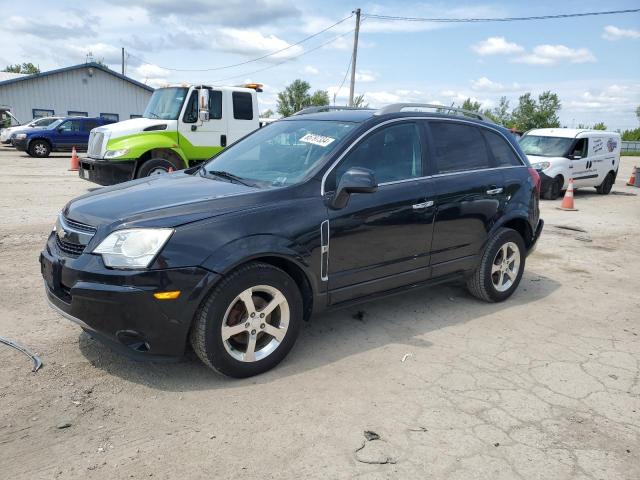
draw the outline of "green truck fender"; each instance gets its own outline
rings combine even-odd
[[[177,132],[151,132],[142,134],[138,132],[134,134],[110,139],[107,144],[107,150],[118,150],[125,149],[129,151],[121,157],[112,158],[111,161],[125,161],[138,160],[145,157],[150,152],[154,150],[158,150],[166,152],[172,151],[174,159],[182,162],[184,169],[189,166],[188,160],[179,145]],[[158,152],[158,157],[167,157]],[[156,156],[152,154],[151,157]]]

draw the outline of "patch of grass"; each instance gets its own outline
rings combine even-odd
[[[627,151],[625,152],[621,152],[621,156],[640,156],[640,151]]]

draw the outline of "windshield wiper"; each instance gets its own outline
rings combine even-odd
[[[246,181],[241,177],[235,175],[229,172],[216,170],[207,171],[207,173],[212,175],[229,180],[233,182],[236,182],[249,187],[255,187],[255,185]]]

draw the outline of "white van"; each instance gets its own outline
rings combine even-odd
[[[617,176],[620,157],[621,139],[619,133],[594,130],[559,128],[531,129],[519,140],[521,148],[528,157],[530,162],[540,175],[542,182],[542,197],[548,199],[556,199],[568,186],[569,179],[573,178],[575,188],[588,187],[595,187],[599,194],[609,194]]]

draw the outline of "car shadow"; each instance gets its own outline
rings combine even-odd
[[[403,344],[410,353],[412,348],[428,348],[433,344],[427,339],[430,332],[492,315],[506,309],[538,301],[548,296],[561,286],[559,282],[529,269],[525,274],[517,292],[507,301],[500,303],[485,303],[470,296],[462,284],[450,284],[417,289],[394,296],[361,304],[356,307],[336,310],[313,317],[303,328],[294,348],[281,364],[272,370],[256,377],[238,380],[218,375],[203,365],[190,350],[179,363],[161,363],[137,361],[112,351],[106,346],[83,332],[79,338],[79,350],[91,364],[109,374],[154,389],[166,391],[188,391],[242,387],[248,384],[263,384],[318,368],[364,352],[391,344]],[[407,319],[399,322],[400,315]]]

